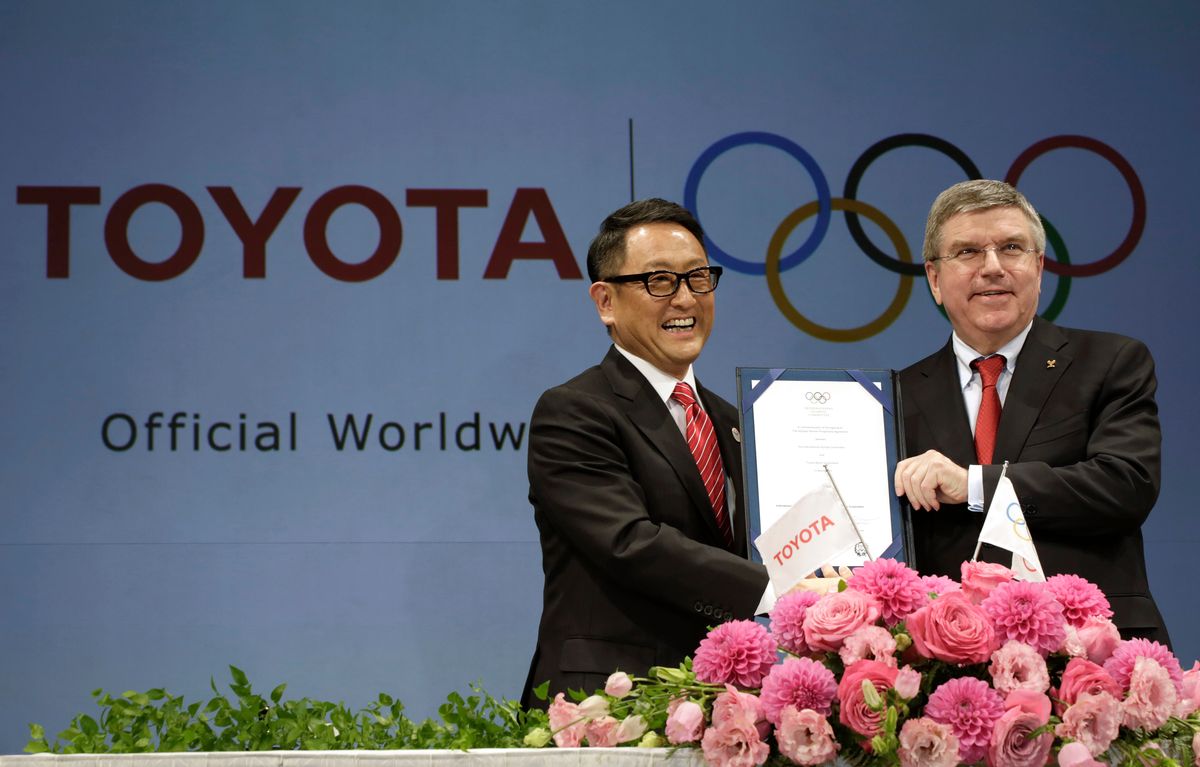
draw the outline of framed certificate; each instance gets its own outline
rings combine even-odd
[[[908,506],[894,495],[893,470],[903,450],[896,376],[893,370],[855,370],[739,367],[737,371],[747,515],[752,542],[814,487],[831,483],[847,509],[862,540],[827,564],[853,566],[885,556],[908,561],[912,548]],[[763,555],[752,547],[753,556],[760,562]]]

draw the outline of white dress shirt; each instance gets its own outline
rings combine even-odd
[[[975,432],[978,412],[982,396],[982,382],[979,374],[970,365],[975,360],[989,355],[983,355],[966,344],[955,332],[952,336],[952,346],[957,362],[964,403],[968,415],[972,436]],[[1003,407],[1015,368],[1017,358],[1032,326],[1031,321],[1020,333],[1000,348],[994,353],[1004,356],[1006,363],[996,383],[997,394]],[[968,467],[968,507],[971,511],[982,512],[984,501],[982,466],[973,464]]]

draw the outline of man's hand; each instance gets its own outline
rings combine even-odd
[[[896,496],[906,496],[914,509],[927,510],[938,510],[941,503],[966,503],[968,490],[968,469],[954,463],[937,451],[930,450],[920,455],[898,462],[894,478]]]

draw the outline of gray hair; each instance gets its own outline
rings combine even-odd
[[[1028,219],[1034,238],[1034,245],[1038,251],[1044,253],[1046,244],[1045,230],[1038,213],[1024,195],[1008,183],[1002,181],[985,179],[961,182],[945,190],[935,199],[927,219],[923,249],[924,260],[928,262],[937,258],[943,226],[948,220],[958,214],[1001,207],[1014,207],[1020,210]]]

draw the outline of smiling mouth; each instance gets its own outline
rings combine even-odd
[[[991,290],[987,291],[981,291],[974,294],[979,297],[992,297],[1005,295],[1009,295],[1012,291],[1002,290]]]
[[[688,318],[681,318],[669,320],[661,325],[663,329],[671,332],[675,332],[692,330],[696,323],[694,316]]]

